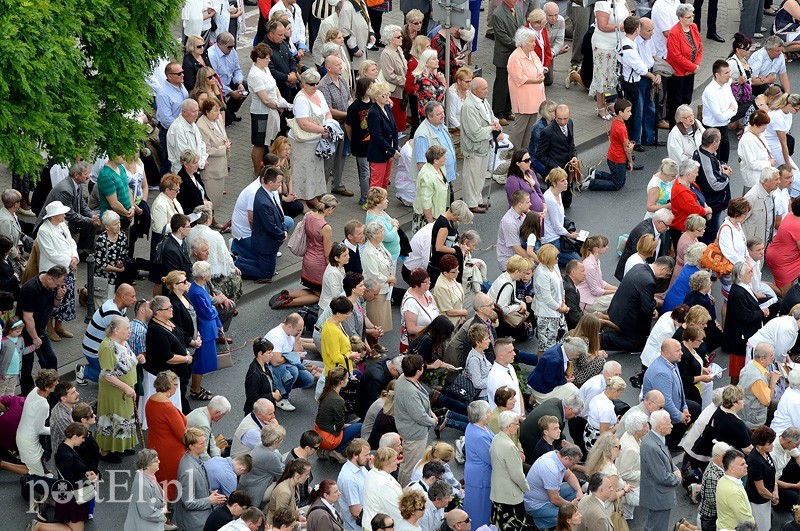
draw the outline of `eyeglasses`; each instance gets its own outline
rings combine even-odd
[[[215,79],[215,75],[210,75],[205,79],[210,80],[211,80]]]
[[[394,528],[394,524],[393,522],[390,524],[385,525],[381,526],[378,526],[377,529],[392,529]]]
[[[205,45],[203,44],[199,44],[201,45],[196,45],[195,48],[197,49],[201,49],[205,47]]]
[[[165,311],[172,310],[173,308],[173,306],[169,306],[161,309],[155,310],[156,312],[161,311]]]
[[[307,86],[311,86],[313,87],[318,85],[320,83],[316,82],[310,82],[305,84],[309,85]]]
[[[184,71],[179,71],[181,72],[171,72],[170,75],[184,76]]]
[[[185,279],[182,281],[177,282],[177,284],[186,284],[191,282],[187,279]]]
[[[529,157],[521,160],[520,162],[526,163],[530,163],[532,159]]]
[[[471,518],[468,516],[465,520],[458,522],[456,522],[456,525],[465,523],[469,523],[471,522]]]
[[[419,21],[415,22],[411,22],[408,24],[416,26],[420,26],[422,25],[422,21]]]

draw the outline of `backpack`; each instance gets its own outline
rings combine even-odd
[[[305,225],[306,217],[310,214],[306,214],[306,216],[295,226],[294,230],[289,238],[287,245],[290,251],[296,256],[301,257],[306,253],[308,245],[307,237],[305,229]]]

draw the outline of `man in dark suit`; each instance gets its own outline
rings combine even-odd
[[[178,213],[172,216],[170,221],[171,235],[165,238],[161,259],[162,269],[165,274],[174,270],[179,270],[185,272],[188,279],[192,279],[192,265],[189,250],[189,246],[185,239],[188,237],[191,227],[189,219],[186,215]]]
[[[663,256],[656,259],[653,264],[639,264],[633,267],[623,279],[611,302],[608,313],[610,320],[619,327],[620,331],[605,331],[601,336],[601,345],[604,350],[631,352],[641,352],[647,340],[657,305],[654,297],[656,288],[656,279],[670,279],[675,262],[673,258],[667,256]]]
[[[94,251],[96,230],[100,225],[100,218],[98,213],[90,209],[84,197],[82,185],[88,182],[91,165],[83,160],[71,165],[69,172],[69,177],[62,180],[55,185],[46,197],[45,206],[54,201],[59,201],[72,209],[66,215],[66,220],[73,238],[78,232],[77,244],[78,250],[90,253]],[[42,208],[36,221],[35,230],[36,232],[44,219],[46,209]]]
[[[536,149],[536,159],[541,162],[545,169],[546,174],[555,168],[565,168],[568,163],[577,161],[576,150],[574,138],[573,123],[570,117],[569,107],[565,104],[559,104],[555,112],[555,118],[541,133]],[[562,201],[565,208],[569,208],[572,201],[572,193],[570,189],[562,193]]]
[[[577,394],[565,399],[553,398],[545,401],[538,405],[531,413],[526,416],[519,429],[519,439],[525,455],[527,464],[533,464],[531,457],[542,434],[539,425],[539,419],[546,415],[557,417],[562,433],[561,438],[553,443],[557,449],[565,444],[564,431],[567,421],[578,416],[583,410],[585,405],[582,399]]]
[[[550,398],[564,398],[578,393],[578,389],[573,383],[574,361],[586,355],[588,349],[587,344],[583,339],[574,337],[565,337],[563,341],[544,351],[527,380],[530,389],[537,402],[541,403]]]
[[[368,366],[364,371],[358,391],[356,414],[361,418],[365,418],[366,413],[370,406],[380,397],[382,392],[390,382],[398,377],[402,372],[401,362],[404,356],[400,355],[388,360],[379,360]]]
[[[493,88],[492,111],[503,126],[508,125],[508,121],[516,119],[512,113],[511,103],[508,85],[508,71],[507,66],[510,54],[516,49],[515,36],[516,31],[525,24],[525,15],[521,4],[516,4],[514,0],[503,0],[493,11],[493,20],[495,39],[495,43],[493,55],[493,63],[496,68],[496,74]]]
[[[349,262],[343,266],[346,272],[354,272],[359,274],[363,274],[363,270],[361,262],[361,253],[365,241],[364,232],[364,224],[357,220],[351,220],[345,224],[344,229],[345,238],[343,242],[347,247],[349,251]]]
[[[269,66],[270,72],[277,82],[278,89],[281,94],[286,100],[292,102],[299,89],[299,75],[297,72],[297,62],[293,56],[289,47],[285,40],[285,28],[283,24],[275,19],[266,24],[267,30],[267,34],[264,42],[271,48],[272,52],[271,60]]]
[[[279,206],[276,192],[281,188],[284,176],[281,170],[275,167],[270,167],[260,176],[262,186],[257,190],[253,207],[253,236],[251,244],[252,249],[257,258],[257,266],[258,272],[257,283],[271,283],[274,276],[277,263],[277,254],[281,244],[287,238],[284,216]]]
[[[657,244],[656,251],[653,257],[647,260],[648,263],[652,263],[654,259],[666,253],[668,249],[662,245],[661,236],[669,227],[673,218],[672,212],[666,208],[662,208],[655,212],[652,217],[639,222],[629,234],[625,246],[617,264],[614,275],[619,281],[623,280],[625,266],[628,258],[637,252],[637,245],[640,238],[646,234],[652,234],[657,240]]]
[[[583,310],[581,306],[580,294],[577,287],[585,278],[585,267],[581,261],[577,260],[571,260],[566,266],[564,279],[565,303],[569,307],[569,311],[566,315],[567,326],[570,330],[575,328],[582,316]]]

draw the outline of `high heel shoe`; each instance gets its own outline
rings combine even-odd
[[[613,119],[613,118],[604,107],[603,109],[596,108],[596,115],[604,120],[609,121]]]

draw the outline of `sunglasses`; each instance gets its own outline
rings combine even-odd
[[[525,159],[521,159],[521,162],[525,163],[529,163],[531,162],[531,158],[523,158]]]
[[[305,83],[309,86],[316,86],[320,83],[316,82],[308,82],[310,83]]]
[[[211,80],[215,79],[215,75],[210,75],[205,79],[210,80]]]

